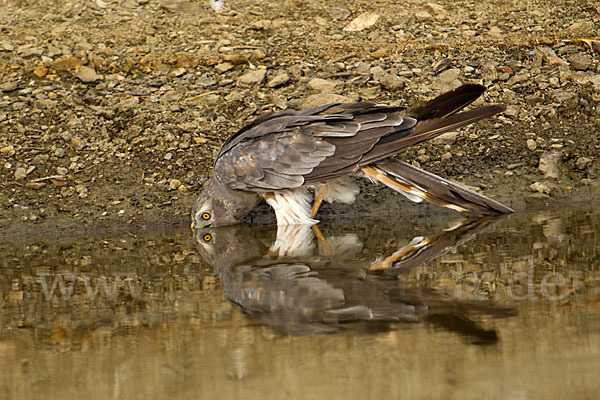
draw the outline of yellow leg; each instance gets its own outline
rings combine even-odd
[[[332,246],[328,243],[324,236],[318,227],[318,225],[314,224],[316,225],[312,225],[312,229],[318,242],[319,247],[322,247],[328,257],[332,257],[333,255],[333,250]]]
[[[324,183],[319,188],[315,190],[315,199],[312,208],[311,214],[311,218],[314,219],[317,213],[324,198],[328,192],[329,188],[329,184],[328,183]]]

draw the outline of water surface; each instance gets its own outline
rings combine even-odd
[[[525,212],[497,220],[430,219],[322,223],[319,230],[238,227],[191,232],[185,229],[108,234],[9,241],[0,244],[0,399],[58,398],[115,399],[180,398],[201,399],[242,398],[433,398],[482,399],[595,398],[600,388],[597,371],[600,361],[600,213],[594,206]]]

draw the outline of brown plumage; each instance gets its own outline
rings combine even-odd
[[[313,219],[322,200],[352,202],[356,193],[348,186],[340,185],[338,179],[361,170],[372,179],[378,180],[416,201],[426,200],[471,215],[486,215],[512,212],[509,208],[434,175],[390,158],[408,147],[493,115],[504,110],[504,105],[488,105],[464,112],[459,112],[479,97],[486,89],[481,85],[467,84],[423,104],[409,109],[402,113],[400,108],[381,106],[368,102],[326,105],[303,111],[289,111],[261,116],[228,139],[217,154],[213,176],[196,203],[192,215],[194,225],[198,226],[231,224],[236,222],[249,212],[262,197],[276,210],[278,224],[317,222]],[[311,214],[307,196],[307,187],[315,189],[316,199]]]

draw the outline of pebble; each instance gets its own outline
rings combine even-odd
[[[86,198],[88,195],[88,190],[84,185],[80,184],[75,187],[75,190],[78,194],[80,198]]]
[[[93,82],[99,79],[98,75],[94,69],[86,66],[81,66],[78,70],[75,76],[83,82],[87,83],[92,82]]]
[[[226,72],[232,69],[234,65],[229,62],[225,62],[216,65],[215,68],[216,71],[221,74]]]
[[[567,66],[570,64],[558,56],[547,56],[546,58],[546,62],[550,65],[555,66]]]
[[[16,169],[14,175],[15,180],[22,180],[26,178],[27,176],[27,171],[25,168],[21,167],[17,168]]]
[[[535,182],[529,186],[531,191],[533,192],[544,193],[542,194],[550,195],[551,191],[551,189],[546,185],[542,183],[538,182]]]
[[[251,70],[247,72],[238,78],[238,84],[249,86],[261,83],[264,81],[266,74],[267,70],[264,68],[260,68],[262,69]]]
[[[382,87],[388,90],[392,91],[400,89],[404,87],[406,83],[406,79],[401,78],[395,75],[389,73],[385,73],[379,80]]]
[[[460,69],[456,68],[452,68],[444,71],[439,75],[439,78],[442,83],[450,83],[456,80],[460,75]]]
[[[10,92],[18,88],[18,82],[13,81],[9,81],[1,84],[0,85],[0,91],[5,92]]]
[[[414,14],[416,20],[419,21],[429,21],[433,20],[433,16],[429,13],[426,11],[419,11]]]
[[[581,34],[593,31],[594,27],[594,21],[584,20],[583,21],[579,21],[572,24],[568,29],[571,33],[576,34]]]
[[[324,91],[333,91],[337,88],[341,87],[342,83],[338,81],[334,81],[318,78],[313,78],[307,84],[309,88],[313,90]]]
[[[446,144],[453,144],[455,143],[459,133],[456,131],[452,131],[440,135],[434,139],[433,138],[433,142],[437,143]]]
[[[281,86],[289,82],[290,78],[288,74],[286,73],[279,73],[274,77],[267,83],[267,87],[271,88],[275,88],[276,87]]]
[[[575,98],[577,95],[574,91],[564,90],[556,90],[550,93],[550,98],[554,101],[560,103],[566,102],[570,100]]]
[[[8,145],[1,148],[0,149],[0,153],[4,155],[11,156],[15,154],[14,147],[13,145]]]
[[[322,92],[324,93],[315,94],[307,97],[301,104],[301,109],[307,109],[315,107],[322,105],[333,103],[349,103],[355,101],[355,100],[349,97],[327,92]]]
[[[576,161],[576,167],[581,170],[585,170],[586,169],[591,165],[593,160],[587,157],[579,157]]]
[[[217,80],[214,74],[206,72],[207,73],[204,73],[198,78],[196,82],[199,86],[204,87],[209,87],[217,84]]]
[[[384,69],[383,68],[379,66],[375,66],[375,67],[370,68],[370,72],[372,76],[373,80],[378,81],[380,80],[382,76],[386,73]]]
[[[351,12],[346,8],[334,6],[334,7],[329,7],[328,12],[331,17],[332,18],[336,20],[343,20],[348,18],[351,14]]]
[[[180,180],[176,179],[170,179],[169,182],[169,188],[172,190],[177,190],[182,184]]]
[[[40,56],[44,53],[43,52],[41,49],[33,48],[29,48],[21,51],[19,51],[19,55],[24,58],[27,58],[35,56]]]
[[[68,169],[64,167],[57,167],[56,170],[59,175],[66,175],[68,173]]]
[[[504,37],[504,33],[503,32],[499,27],[495,26],[494,26],[489,29],[488,34],[491,37],[497,39],[501,39]]]
[[[445,17],[448,13],[446,9],[442,6],[438,4],[434,3],[427,3],[425,7],[437,17]]]
[[[134,96],[127,99],[122,100],[119,104],[119,108],[121,111],[125,111],[133,108],[137,106],[140,102],[139,98],[136,96]]]
[[[533,151],[537,148],[537,144],[535,140],[531,139],[528,139],[526,143],[527,146],[529,150]]]
[[[560,166],[562,161],[562,153],[557,151],[544,152],[540,158],[538,167],[540,171],[544,172],[544,177],[547,178],[559,179],[561,174],[560,170]]]
[[[379,15],[374,13],[363,13],[354,19],[347,25],[345,26],[343,30],[349,32],[355,32],[362,31],[371,27],[376,24],[379,18]]]
[[[574,69],[577,70],[584,71],[590,68],[592,64],[592,59],[589,55],[585,54],[578,53],[573,55],[569,57],[569,62]]]

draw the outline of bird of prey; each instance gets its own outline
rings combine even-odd
[[[416,202],[427,201],[472,216],[496,215],[513,212],[509,207],[392,157],[408,147],[503,111],[505,106],[498,104],[484,106],[467,111],[460,111],[483,94],[486,88],[477,84],[466,84],[420,105],[407,109],[378,105],[370,102],[334,103],[302,111],[287,111],[262,115],[226,140],[216,156],[213,175],[196,201],[192,213],[192,227],[220,226],[236,224],[243,218],[263,199],[275,210],[278,225],[297,224],[314,224],[319,221],[314,219],[322,201],[353,203],[359,187],[344,177],[357,173],[373,181],[380,182]],[[312,208],[309,199],[312,190],[315,196]]]

